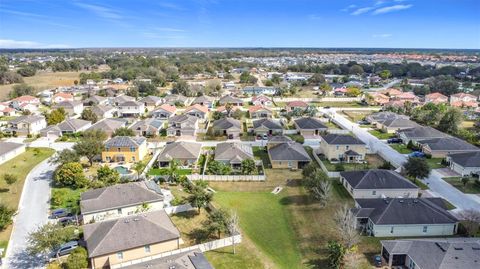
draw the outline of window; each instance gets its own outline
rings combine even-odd
[[[132,161],[135,162],[135,156],[132,156]]]
[[[372,191],[372,195],[376,195],[376,191],[374,191],[376,190]]]
[[[290,161],[288,161],[288,166],[289,168],[292,167],[292,162]]]
[[[123,260],[123,252],[117,252],[117,258],[121,260],[122,258]]]
[[[131,147],[130,150],[131,152],[135,152],[136,150],[136,148],[135,147]]]
[[[340,149],[339,148],[338,144],[336,147],[336,150]]]
[[[144,249],[146,253],[150,253],[151,252],[150,247],[150,245],[146,245],[145,247],[144,245]]]
[[[349,146],[347,144],[346,149],[347,150],[349,150]]]
[[[117,210],[117,214],[121,215],[122,213],[122,209],[120,208],[118,209]]]
[[[117,148],[117,151],[120,152],[121,150],[121,148]]]
[[[394,231],[394,227],[392,225],[390,233],[392,233],[393,235]]]
[[[423,233],[426,233],[428,229],[428,226],[423,226]]]

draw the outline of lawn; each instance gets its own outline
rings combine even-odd
[[[469,194],[479,194],[480,192],[480,184],[476,182],[475,182],[473,178],[470,178],[469,182],[464,186],[464,185],[461,180],[461,177],[446,177],[448,178],[443,178],[446,182],[450,184],[462,192]]]
[[[270,161],[266,147],[252,147],[253,153],[255,158],[258,159],[262,160],[264,167],[269,168],[267,167],[271,167]]]
[[[288,134],[287,136],[291,138],[292,140],[301,144],[303,144],[305,139],[304,138],[302,135],[296,134]]]
[[[326,106],[333,107],[366,107],[356,102],[317,102],[311,104],[320,107],[328,107]]]
[[[426,158],[426,160],[430,167],[430,168],[434,169],[441,168],[443,168],[447,166],[443,164],[442,163],[443,158]]]
[[[149,170],[148,175],[156,176],[157,175],[167,175],[169,169],[167,168],[153,168]],[[178,169],[177,172],[177,174],[181,176],[184,175],[188,175],[192,174],[192,169]]]
[[[47,148],[30,148],[26,150],[26,152],[21,154],[15,158],[0,165],[0,174],[9,173],[17,176],[19,180],[10,187],[6,184],[4,180],[0,180],[0,201],[7,206],[13,209],[17,209],[23,187],[26,177],[31,170],[38,164],[49,157],[54,153],[54,150]],[[9,240],[11,230],[11,226],[0,233],[0,245],[6,244],[5,242]]]
[[[51,191],[51,209],[65,208],[69,210],[74,213],[80,213],[80,209],[79,204],[81,194],[87,190],[83,189],[76,189],[66,188],[54,187]]]
[[[343,168],[344,166],[344,171],[348,171],[361,170],[366,169],[375,168],[378,166],[373,167],[367,163],[366,164],[358,163],[342,163]],[[330,172],[336,171],[336,165],[325,159],[326,160],[322,160],[323,165],[324,164],[328,171],[332,171]]]
[[[378,130],[370,130],[369,133],[381,140],[384,140],[395,137],[395,134],[385,133]]]
[[[362,120],[367,116],[373,113],[370,111],[342,111],[343,114],[348,117],[351,121],[356,122]]]
[[[413,152],[411,149],[407,148],[407,145],[403,144],[390,144],[390,148],[391,147],[394,149],[398,152],[402,154],[409,154]]]

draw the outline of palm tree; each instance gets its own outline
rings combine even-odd
[[[146,164],[142,162],[138,162],[133,165],[133,169],[137,172],[137,180],[139,179],[140,175],[144,170],[146,166]]]
[[[170,163],[167,174],[168,174],[170,182],[171,181],[176,182],[178,178],[178,168],[179,164],[178,160],[174,159],[173,158],[170,162]]]

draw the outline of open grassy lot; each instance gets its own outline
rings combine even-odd
[[[381,140],[389,139],[390,138],[391,138],[396,136],[394,134],[386,133],[382,132],[378,130],[370,130],[369,133]]]
[[[38,91],[44,90],[49,88],[53,88],[61,86],[69,86],[74,85],[74,80],[79,80],[79,76],[81,72],[51,72],[39,71],[35,76],[31,77],[25,77],[24,80],[25,83],[34,87]],[[8,85],[0,85],[0,100],[3,100],[8,97],[8,94],[12,89],[15,84]]]
[[[398,152],[402,154],[409,154],[413,152],[411,149],[407,148],[407,145],[403,144],[390,144],[390,148],[391,147],[394,149]]]
[[[342,111],[343,114],[350,120],[354,122],[356,122],[362,120],[367,116],[373,113],[371,112],[373,111]]]
[[[320,107],[327,107],[325,106],[334,107],[365,107],[360,104],[356,102],[316,102],[311,104]]]
[[[9,187],[3,179],[0,182],[0,201],[7,206],[13,209],[17,209],[23,187],[26,177],[31,170],[38,164],[49,157],[54,153],[54,149],[44,148],[29,148],[23,153],[13,159],[8,161],[0,166],[0,176],[3,177],[3,174],[8,173],[15,175],[18,179],[16,183],[13,184]],[[5,244],[9,239],[11,231],[11,226],[0,233],[0,245]]]
[[[480,192],[480,184],[476,182],[473,178],[470,178],[469,182],[465,185],[461,182],[461,177],[450,177],[446,178],[443,178],[444,180],[459,190],[465,193],[472,194],[479,194]]]

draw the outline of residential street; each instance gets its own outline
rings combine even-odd
[[[335,108],[329,109],[321,109],[321,112],[332,115],[333,120],[342,127],[353,132],[360,140],[367,144],[371,151],[379,153],[388,161],[397,167],[404,163],[408,158],[404,155],[399,153],[364,129],[337,113]],[[455,188],[443,180],[441,174],[433,170],[429,177],[424,182],[431,188],[427,191],[433,196],[442,197],[457,207],[454,211],[456,212],[468,209],[480,208],[480,199],[472,195],[465,194]]]
[[[44,257],[32,257],[26,253],[27,239],[28,234],[40,225],[46,223],[48,219],[50,192],[50,184],[55,167],[55,165],[50,164],[47,159],[35,167],[27,176],[20,201],[17,215],[14,220],[14,226],[7,250],[4,262],[4,268],[42,268],[44,264]],[[50,147],[58,151],[63,149],[72,147],[73,143],[51,143]],[[32,147],[49,147],[49,141],[40,139],[31,144]]]

